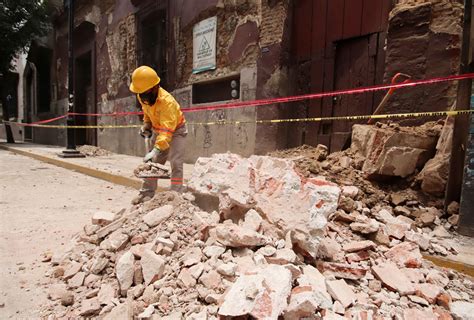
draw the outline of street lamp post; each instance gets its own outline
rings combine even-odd
[[[68,44],[68,108],[68,113],[73,112],[74,110],[74,50],[73,42],[74,22],[74,0],[68,0],[68,19],[69,23]],[[62,151],[58,156],[64,158],[71,158],[86,157],[82,154],[76,149],[75,138],[75,129],[69,127],[74,125],[74,117],[68,114],[67,121],[67,149]]]

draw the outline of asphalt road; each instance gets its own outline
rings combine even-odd
[[[51,267],[49,263],[41,263],[41,255],[48,251],[56,252],[65,250],[74,235],[81,231],[83,226],[89,222],[93,213],[97,210],[109,210],[116,211],[129,206],[130,201],[136,194],[136,190],[119,186],[97,179],[22,156],[0,149],[0,319],[38,319],[41,306],[47,301],[47,291],[49,280],[45,275]]]

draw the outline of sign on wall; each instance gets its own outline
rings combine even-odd
[[[216,39],[217,21],[217,17],[211,17],[196,24],[193,29],[193,74],[208,70],[212,70],[216,68]]]

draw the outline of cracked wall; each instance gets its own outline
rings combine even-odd
[[[181,105],[185,108],[191,105],[193,83],[220,78],[240,73],[241,93],[241,100],[251,100],[265,97],[260,91],[272,97],[282,92],[281,86],[285,86],[286,69],[281,66],[284,49],[282,43],[288,12],[288,1],[219,0],[216,6],[203,6],[202,11],[195,11],[191,1],[183,1],[183,15],[173,20],[174,43],[176,47],[176,96]],[[187,161],[193,161],[197,157],[214,153],[230,151],[247,156],[277,145],[282,126],[276,127],[268,125],[258,126],[254,123],[222,126],[189,126]],[[195,23],[213,16],[218,16],[216,70],[192,75],[193,44],[192,29]],[[189,122],[202,122],[220,120],[254,121],[258,119],[279,117],[278,106],[266,106],[264,112],[254,107],[231,110],[220,110],[191,113],[186,115]],[[188,10],[194,13],[188,15]]]

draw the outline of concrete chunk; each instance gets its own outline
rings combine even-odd
[[[396,291],[400,293],[400,295],[409,295],[414,293],[415,289],[408,278],[404,274],[394,263],[383,263],[383,264],[372,267],[374,274],[377,278],[381,280],[384,285],[391,290]]]
[[[157,255],[151,250],[144,250],[141,260],[142,271],[144,280],[146,286],[154,282],[162,277],[164,272],[165,264],[165,260],[161,257]]]
[[[96,212],[95,212],[92,218],[92,224],[97,225],[104,226],[109,224],[115,219],[116,215],[115,213],[107,211],[98,211]]]
[[[114,307],[111,312],[104,317],[104,320],[133,320],[133,307],[131,301],[127,301]]]
[[[353,280],[357,280],[363,278],[367,272],[367,269],[354,264],[333,263],[327,262],[323,262],[319,261],[321,262],[317,262],[317,268],[322,272],[328,272],[334,275],[335,277]]]
[[[429,159],[434,153],[437,140],[437,136],[432,136],[427,133],[413,130],[409,132],[393,129],[388,127],[380,128],[376,126],[360,125],[354,125],[352,129],[352,142],[351,147],[352,151],[366,159],[361,169],[369,175],[369,177],[384,176],[393,176],[406,177],[414,173],[417,168],[421,168]]]
[[[403,320],[438,320],[438,316],[432,312],[428,310],[421,310],[414,308],[410,308],[412,309],[407,309],[403,310]]]
[[[120,257],[116,264],[115,270],[117,278],[119,282],[121,291],[127,291],[131,286],[133,282],[134,274],[134,263],[135,259],[133,254],[129,251]]]
[[[329,294],[336,300],[340,302],[345,309],[351,305],[356,302],[356,297],[351,287],[347,285],[347,283],[342,279],[340,280],[327,281],[326,283]]]
[[[396,263],[398,267],[405,267],[416,268],[421,266],[422,260],[422,256],[420,251],[418,245],[412,242],[404,242],[397,245],[392,248],[385,253],[385,257],[386,257]]]
[[[451,312],[455,320],[474,320],[474,303],[470,302],[460,301],[456,301],[451,304]]]
[[[227,316],[234,317],[249,315],[257,319],[277,319],[287,307],[287,299],[290,293],[292,276],[290,271],[281,266],[275,265],[268,265],[259,270],[257,274],[240,276],[227,294],[223,303],[219,309],[218,314],[223,317]]]
[[[82,316],[92,316],[98,313],[101,309],[99,302],[97,298],[93,298],[91,299],[87,299],[83,300],[80,309],[79,314]]]
[[[310,286],[304,286],[302,287],[296,287],[292,290],[290,298],[290,302],[285,312],[284,317],[285,320],[300,319],[305,317],[309,317],[315,314],[316,310],[320,308],[330,308],[332,304],[331,299],[327,299],[326,297],[321,295]]]
[[[143,220],[149,227],[153,227],[161,223],[169,218],[173,213],[173,207],[170,205],[165,205],[163,206],[155,209],[146,214],[143,218]]]
[[[196,161],[192,176],[187,184],[189,188],[201,195],[217,197],[219,201],[219,210],[226,219],[232,215],[232,208],[240,208],[244,210],[255,208],[265,217],[267,222],[280,228],[288,230],[299,228],[306,232],[322,232],[327,222],[326,218],[336,210],[340,193],[340,188],[334,184],[321,178],[315,178],[303,179],[295,169],[295,163],[290,160],[271,157],[254,155],[248,158],[243,158],[235,154],[225,153],[227,154],[215,154],[209,158],[200,158]]]
[[[264,236],[251,229],[244,228],[234,224],[224,224],[216,226],[216,232],[217,238],[219,242],[226,246],[233,247],[249,247],[260,246],[265,245],[267,241]]]
[[[354,252],[364,250],[368,250],[372,249],[376,247],[376,245],[373,241],[367,240],[363,241],[354,241],[347,243],[343,246],[344,251],[349,252]]]

